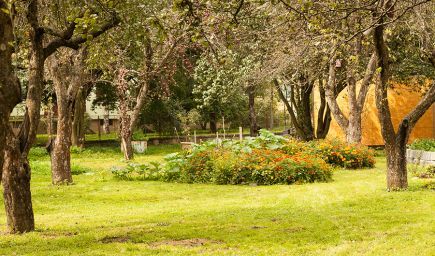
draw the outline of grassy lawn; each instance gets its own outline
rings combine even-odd
[[[0,255],[190,255],[194,254],[217,255],[435,255],[435,191],[422,189],[422,181],[411,178],[409,191],[391,193],[385,192],[385,158],[378,157],[377,169],[355,171],[336,170],[333,182],[300,185],[250,186],[230,186],[121,181],[114,180],[109,170],[111,166],[124,165],[119,150],[93,148],[79,154],[73,153],[73,165],[75,169],[84,169],[87,173],[74,176],[75,185],[59,187],[50,185],[49,157],[37,155],[35,150],[31,163],[33,168],[32,184],[33,200],[37,232],[21,235],[6,235],[4,210],[0,211]],[[155,146],[147,154],[136,157],[136,161],[159,161],[167,153],[178,150],[177,146]]]

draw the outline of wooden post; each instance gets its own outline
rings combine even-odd
[[[226,136],[224,135],[226,135],[225,130],[225,119],[223,115],[222,119],[223,123],[222,122],[223,128],[223,137],[224,141]]]
[[[98,139],[100,143],[101,140],[101,129],[100,118],[98,114],[97,118],[98,122]]]
[[[243,139],[243,128],[241,127],[239,127],[239,140],[242,141]]]
[[[194,130],[194,143],[197,144],[197,141],[196,130]]]

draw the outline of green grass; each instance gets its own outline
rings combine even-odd
[[[81,153],[73,153],[73,165],[86,173],[74,176],[75,185],[58,187],[50,184],[49,159],[42,151],[34,150],[30,161],[33,169],[32,184],[33,201],[37,231],[22,235],[6,235],[4,210],[0,214],[0,255],[196,255],[367,255],[435,255],[435,191],[422,189],[423,181],[411,178],[409,191],[389,193],[385,189],[385,160],[379,156],[376,169],[355,171],[336,170],[333,182],[300,185],[250,186],[229,186],[151,182],[116,181],[108,170],[111,166],[125,164],[118,149],[110,148],[90,148]],[[152,161],[161,160],[164,154],[178,150],[177,146],[157,146],[150,148],[147,154],[136,156],[136,161]]]

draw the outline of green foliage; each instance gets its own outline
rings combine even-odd
[[[70,148],[70,152],[72,153],[79,154],[83,152],[84,150],[84,148],[75,146],[71,146]]]
[[[408,169],[410,172],[414,177],[423,178],[429,178],[427,179],[435,178],[435,166],[433,165],[424,165],[412,164],[408,164]]]
[[[39,158],[43,157],[48,156],[48,154],[47,150],[43,147],[32,147],[30,150],[29,155],[33,158]]]
[[[132,138],[133,141],[147,141],[148,139],[147,135],[142,133],[143,132],[137,131],[133,133]]]
[[[408,147],[411,149],[416,150],[431,151],[435,152],[435,139],[428,138],[426,139],[417,139]]]
[[[92,173],[92,170],[90,168],[82,166],[83,165],[79,165],[73,164],[71,167],[71,171],[72,175],[80,175],[86,173]]]
[[[121,180],[160,180],[162,176],[162,171],[160,162],[151,162],[149,163],[141,164],[133,163],[129,163],[126,168],[112,167],[111,171],[113,175],[117,178]]]

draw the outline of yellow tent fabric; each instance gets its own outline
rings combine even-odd
[[[391,89],[390,88],[388,97],[392,116],[393,123],[396,129],[403,117],[407,115],[417,104],[421,100],[422,94],[413,90],[409,87],[400,84]],[[380,125],[377,114],[378,115],[375,103],[374,86],[373,84],[368,93],[362,116],[362,144],[367,145],[384,145],[380,129]],[[435,103],[431,108],[430,107],[417,123],[410,136],[409,142],[411,142],[417,138],[435,138]],[[334,138],[336,137],[344,139],[344,134],[334,119],[331,124],[331,128],[327,138]],[[348,114],[347,102],[348,98],[346,89],[337,98],[339,104],[345,114]],[[314,95],[314,113],[316,116],[319,106],[319,93],[316,87]]]

